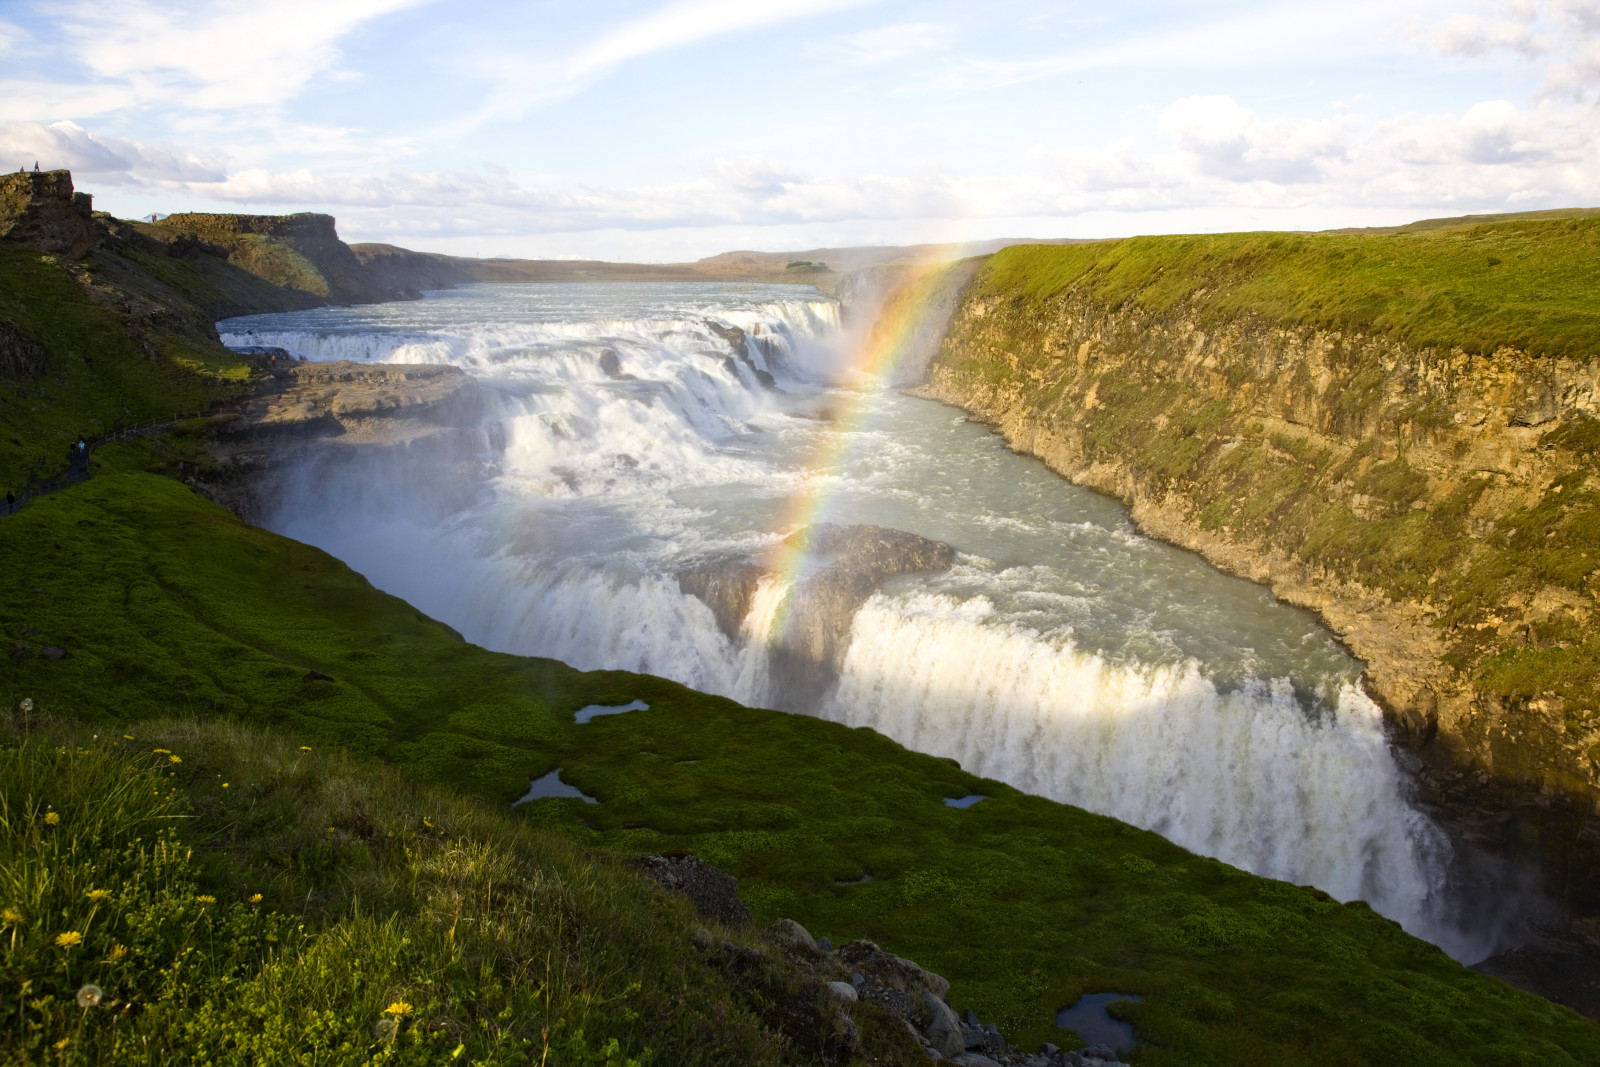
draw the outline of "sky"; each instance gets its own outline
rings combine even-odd
[[[335,214],[341,237],[465,255],[677,261],[743,248],[785,252],[840,245],[1383,225],[1443,215],[1600,204],[1600,0],[1347,0],[1343,2],[916,0],[0,0],[0,166],[68,167],[99,208],[124,217],[181,210]]]

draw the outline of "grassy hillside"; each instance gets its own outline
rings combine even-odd
[[[416,788],[396,771],[241,726],[168,720],[128,724],[128,732],[103,732],[9,715],[0,735],[0,976],[8,994],[0,1053],[8,1062],[270,1064],[438,1063],[591,1065],[781,1063],[795,1059],[761,1017],[760,989],[736,984],[689,947],[696,921],[685,903],[650,890],[635,876],[563,839],[441,791]],[[880,1017],[862,1012],[865,1043],[891,1062],[905,1062],[906,1040],[884,1040]],[[745,944],[750,935],[719,931]]]
[[[1188,302],[1210,323],[1253,314],[1277,324],[1380,333],[1417,346],[1457,347],[1485,355],[1507,345],[1538,355],[1594,356],[1600,316],[1593,294],[1600,290],[1600,217],[1507,222],[1385,235],[1248,233],[1184,237],[1149,237],[1071,246],[1016,246],[996,254],[982,282],[998,298],[1047,298],[1072,288],[1109,307],[1129,301],[1158,316]]]
[[[386,997],[435,997],[441,1018],[454,1018],[438,930],[441,906],[414,872],[433,852],[400,861],[394,851],[438,801],[327,797],[298,812],[258,800],[278,769],[300,783],[321,780],[322,767],[289,767],[301,744],[350,754],[335,770],[361,782],[360,760],[387,761],[406,778],[480,798],[449,809],[490,837],[531,832],[501,826],[514,818],[603,851],[690,850],[735,872],[758,921],[790,916],[837,941],[866,936],[951,978],[953,1003],[999,1022],[1019,1044],[1072,1038],[1052,1027],[1053,1012],[1083,992],[1113,989],[1147,997],[1127,1011],[1145,1042],[1139,1064],[1600,1063],[1600,1026],[1463,968],[1360,905],[1340,906],[1318,892],[1255,878],[1113,821],[1029,796],[904,749],[869,731],[740,706],[657,679],[616,672],[579,673],[552,661],[501,656],[468,645],[319,551],[248,526],[166,478],[110,472],[0,522],[0,626],[33,647],[0,669],[0,698],[13,708],[24,698],[101,736],[83,756],[48,748],[52,760],[85,760],[86,795],[71,799],[73,818],[93,818],[100,782],[118,777],[103,739],[132,734],[144,776],[163,774],[161,747],[183,760],[164,769],[193,811],[197,862],[234,880],[228,894],[209,890],[245,939],[264,929],[243,892],[258,891],[323,946],[320,889],[307,883],[324,839],[332,856],[356,855],[348,943],[375,968],[371,984],[338,979],[308,941],[304,967],[321,966],[331,1001],[319,1033],[361,1043]],[[294,969],[239,962],[241,988],[283,991],[248,1030],[295,1034],[319,987]],[[64,921],[44,911],[10,980],[42,983],[63,958],[41,948]],[[77,856],[85,883],[127,884],[126,859],[113,836]],[[554,769],[600,802],[554,799],[508,808],[530,780]],[[6,786],[11,810],[57,802],[69,777],[47,767],[27,772],[38,787]],[[576,708],[638,698],[651,708],[575,724]],[[250,947],[224,939],[197,957],[221,969]],[[660,1047],[622,1027],[606,1030],[629,1057]],[[218,720],[272,730],[276,743],[215,741],[239,733]],[[473,1005],[461,1033],[491,1048],[482,1005]],[[991,797],[966,811],[945,807],[941,798],[978,792]],[[390,843],[360,860],[367,825]],[[369,789],[400,795],[409,785],[377,775]],[[506,917],[484,915],[482,937],[495,942]],[[383,939],[406,946],[398,958],[376,952]],[[180,898],[199,874],[172,874]],[[35,654],[45,644],[67,650],[57,661]],[[602,892],[573,875],[575,894]],[[563,847],[534,835],[529,849]],[[614,996],[626,982],[585,991]]]
[[[48,353],[42,373],[29,377],[0,377],[0,487],[21,490],[29,478],[53,477],[66,467],[68,446],[80,435],[94,437],[108,431],[175,415],[204,411],[217,401],[239,393],[251,376],[251,367],[198,329],[191,329],[169,309],[185,297],[146,276],[142,284],[152,293],[165,288],[168,307],[151,300],[135,310],[122,290],[97,303],[86,294],[84,282],[97,286],[99,275],[119,272],[90,258],[76,264],[63,263],[28,246],[0,242],[0,322],[9,322]]]

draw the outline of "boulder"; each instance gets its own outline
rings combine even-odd
[[[828,984],[829,992],[838,999],[850,1002],[857,1002],[859,998],[855,988],[851,983],[839,981],[833,981]]]
[[[820,951],[812,935],[802,926],[792,919],[779,919],[763,931],[762,936],[765,940],[784,947],[801,949],[809,953],[816,953]]]
[[[941,999],[930,993],[924,993],[923,998],[932,1018],[922,1031],[930,1046],[948,1058],[959,1056],[964,1050],[965,1046],[959,1020],[954,1011]]]

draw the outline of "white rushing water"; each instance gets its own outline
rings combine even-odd
[[[1360,899],[1465,960],[1495,947],[1456,913],[1449,885],[1450,847],[1441,831],[1411,805],[1375,707],[1359,690],[1360,668],[1309,615],[1276,603],[1264,588],[1221,575],[1193,556],[1137,535],[1116,503],[1066,483],[949,408],[903,396],[879,381],[836,385],[852,347],[835,305],[806,287],[705,284],[474,285],[417,302],[250,317],[220,325],[230,345],[276,345],[304,358],[454,364],[474,375],[484,396],[482,421],[460,432],[385,450],[328,449],[306,459],[273,503],[268,526],[337,554],[373,580],[491,649],[558,657],[578,667],[649,671],[752,704],[788,707],[863,726],[1023,789],[1145,826],[1186,847],[1268,876],[1315,885],[1341,899]],[[857,611],[837,685],[807,707],[774,687],[764,642],[788,587],[763,581],[739,635],[724,635],[707,605],[681,591],[674,573],[688,563],[768,548],[799,520],[892,527],[950,543],[959,553],[948,573],[892,580]],[[750,339],[748,363],[713,328],[741,327]]]

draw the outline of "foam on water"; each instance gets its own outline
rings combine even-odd
[[[845,362],[838,308],[806,287],[703,285],[481,285],[411,303],[251,317],[220,324],[228,344],[279,346],[305,358],[454,364],[476,378],[485,398],[464,455],[429,442],[364,456],[347,448],[308,455],[267,518],[271,528],[332,551],[373,580],[490,649],[560,658],[582,669],[615,668],[653,673],[752,704],[793,708],[876,729],[916,749],[953,757],[974,772],[1155,830],[1184,846],[1265,875],[1318,886],[1340,899],[1360,899],[1464,959],[1488,954],[1493,937],[1465,929],[1449,892],[1449,843],[1411,803],[1356,664],[1309,615],[1278,604],[1265,589],[1218,574],[1194,556],[1138,536],[1117,504],[1069,485],[947,409],[888,391],[839,393],[828,381]],[[824,492],[826,521],[885,525],[949,542],[961,553],[949,573],[895,580],[857,612],[838,685],[818,705],[798,706],[774,686],[767,646],[789,586],[763,579],[740,633],[730,640],[705,604],[681,591],[674,573],[688,563],[772,546],[794,492]],[[749,364],[708,323],[746,332]],[[827,416],[843,399],[865,416],[845,425]],[[807,469],[819,450],[843,459],[824,475]],[[779,390],[763,387],[757,368],[775,376]]]

